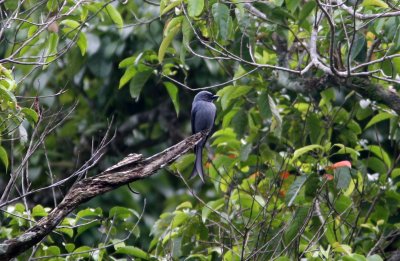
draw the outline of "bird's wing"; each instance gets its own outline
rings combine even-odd
[[[194,105],[192,109],[192,129],[194,133],[200,132],[200,131],[212,128],[214,123],[216,111],[216,108],[214,104],[209,102],[201,101],[197,101]]]
[[[192,106],[191,115],[191,120],[192,134],[195,134],[196,133],[195,129],[196,113],[197,109],[196,102],[193,102]]]

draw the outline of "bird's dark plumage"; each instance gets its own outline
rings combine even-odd
[[[200,91],[195,97],[192,104],[191,116],[192,134],[208,129],[209,133],[194,147],[195,157],[196,157],[194,167],[190,178],[194,177],[197,172],[204,184],[204,176],[202,160],[202,151],[208,137],[214,124],[216,112],[216,107],[212,102],[219,97],[207,91]]]

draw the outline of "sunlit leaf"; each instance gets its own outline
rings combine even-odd
[[[121,254],[130,255],[128,256],[139,258],[145,260],[149,260],[150,257],[148,253],[147,253],[141,249],[134,246],[122,246],[124,247],[120,247],[116,248],[116,253]]]
[[[124,27],[123,26],[123,20],[120,13],[118,11],[112,4],[108,4],[107,6],[106,4],[105,10],[110,17],[113,22],[120,28]]]
[[[324,150],[324,149],[321,145],[313,144],[297,149],[293,154],[293,156],[291,160],[293,162],[301,156],[311,151],[316,150]]]
[[[364,129],[367,129],[372,126],[382,121],[393,118],[395,115],[390,113],[384,112],[380,112],[371,119],[367,124]]]
[[[364,6],[375,6],[384,8],[388,8],[388,4],[381,0],[364,0],[362,4]]]
[[[193,17],[197,17],[198,16],[202,13],[204,6],[204,0],[188,0],[188,12],[189,16]]]
[[[203,207],[202,212],[202,221],[205,223],[211,213],[215,211],[217,211],[224,206],[224,204],[225,200],[222,198],[217,200],[208,202],[206,206]]]
[[[39,117],[36,111],[32,109],[28,108],[24,107],[26,108],[22,108],[21,111],[30,123],[33,124],[37,123]]]
[[[176,34],[180,31],[181,25],[182,24],[178,24],[170,30],[169,31],[169,32],[164,38],[159,48],[158,55],[158,59],[160,63],[162,63],[164,59],[165,54],[167,49],[172,42]]]

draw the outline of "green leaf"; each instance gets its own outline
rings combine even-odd
[[[4,99],[6,101],[16,103],[16,99],[13,93],[7,89],[2,85],[0,83],[0,99]]]
[[[384,1],[380,0],[364,0],[362,4],[364,6],[375,6],[384,8],[388,8],[387,2],[386,4]]]
[[[307,181],[308,177],[307,175],[302,175],[304,176],[300,176],[296,177],[295,181],[292,183],[286,195],[285,201],[289,207],[292,205],[296,197],[300,191],[302,187],[305,183]]]
[[[91,228],[96,226],[100,226],[101,225],[100,221],[96,220],[91,220],[91,222],[87,222],[83,224],[82,224],[78,227],[76,236],[75,238],[79,237],[79,236],[87,230]],[[71,231],[66,230],[62,228],[60,228],[60,231],[67,233],[73,233],[73,230]],[[72,235],[71,236],[72,238]]]
[[[126,58],[120,62],[118,68],[125,68],[129,66],[134,65],[136,58],[136,56],[132,56],[127,58]]]
[[[75,231],[71,228],[63,227],[59,228],[57,228],[56,231],[59,232],[63,233],[67,235],[71,238],[73,238],[74,232]]]
[[[69,253],[72,252],[75,248],[75,244],[71,243],[66,243],[68,244],[64,244],[66,245],[64,246],[68,253],[69,251]]]
[[[7,172],[9,162],[8,157],[8,155],[5,149],[3,148],[5,147],[0,146],[0,159],[5,167]]]
[[[176,0],[178,1],[172,1],[169,5],[165,6],[166,5],[162,3],[165,1],[161,1],[160,6],[160,16],[161,16],[178,6],[183,2],[180,0]]]
[[[181,24],[178,24],[170,30],[169,31],[167,35],[164,38],[159,48],[158,55],[158,59],[161,64],[164,58],[165,54],[165,53],[167,49],[173,40],[175,36],[179,31],[181,27]]]
[[[176,207],[176,210],[185,209],[192,209],[193,207],[192,203],[190,201],[186,201],[180,204]]]
[[[204,7],[204,0],[188,0],[188,13],[190,17],[195,17],[199,16],[202,12]]]
[[[229,23],[231,20],[229,8],[224,4],[220,3],[216,3],[212,5],[212,13],[213,17],[218,29],[219,35],[223,40],[227,40],[229,35]]]
[[[148,80],[153,71],[152,69],[144,69],[144,70],[137,73],[134,76],[131,80],[130,83],[130,91],[131,97],[137,100],[138,100],[139,97],[142,89],[144,85]]]
[[[56,59],[58,42],[59,42],[59,38],[57,33],[51,33],[49,36],[48,43],[46,62],[47,63],[54,61]]]
[[[201,254],[193,254],[191,255],[186,258],[185,257],[185,261],[193,260],[194,261],[208,261],[209,259],[205,256]]]
[[[375,154],[378,158],[382,159],[385,164],[388,170],[392,165],[391,160],[388,154],[382,147],[375,145],[371,145],[369,146],[368,147],[369,151],[370,151]]]
[[[239,256],[238,252],[231,250],[230,250],[226,252],[223,257],[223,261],[240,261],[240,254]]]
[[[86,52],[87,48],[87,38],[85,33],[81,32],[80,31],[79,36],[77,42],[77,44],[81,52],[81,55],[84,56]]]
[[[145,260],[149,260],[150,257],[148,253],[139,248],[132,246],[122,246],[124,247],[120,247],[116,248],[116,253],[121,254],[125,254],[130,256],[133,257],[139,258]]]
[[[205,223],[209,216],[213,211],[216,211],[223,207],[225,202],[224,198],[222,198],[217,200],[208,202],[203,208],[202,211],[202,219],[203,223]]]
[[[380,255],[375,254],[367,257],[367,261],[383,261],[382,257],[378,256]]]
[[[227,86],[217,92],[217,95],[221,97],[221,105],[223,110],[226,110],[228,106],[232,103],[235,98],[241,97],[248,93],[252,88],[251,86]]]
[[[182,21],[182,44],[184,48],[181,48],[180,57],[182,63],[184,63],[185,59],[186,52],[188,49],[189,43],[193,36],[193,31],[189,22],[187,18],[185,17]]]
[[[69,30],[69,32],[76,29],[80,26],[80,23],[76,21],[70,19],[66,19],[62,21],[61,20],[60,25],[64,25],[68,27],[73,30]]]
[[[390,113],[385,112],[381,112],[376,115],[369,121],[364,129],[364,130],[367,129],[372,126],[382,121],[392,118],[396,117],[395,115]]]
[[[365,46],[366,41],[365,38],[364,34],[358,33],[356,33],[355,36],[353,43],[353,45],[351,51],[350,57],[350,61],[352,61],[359,55],[361,51]]]
[[[317,150],[316,149],[320,150],[324,150],[324,149],[321,145],[313,144],[314,145],[309,145],[296,150],[293,155],[291,162],[293,162],[298,158],[303,155],[313,150]]]
[[[177,116],[179,116],[180,104],[179,105],[178,89],[173,83],[169,82],[164,82],[164,86],[165,86],[172,101],[176,112]]]
[[[335,202],[335,209],[339,215],[343,215],[344,212],[349,211],[352,204],[352,199],[344,195],[339,195]]]
[[[309,208],[308,206],[300,206],[296,211],[292,219],[289,224],[290,224],[288,229],[287,230],[284,235],[284,241],[287,245],[288,244],[297,237],[300,236],[298,233],[302,227],[303,226],[308,214]]]
[[[59,247],[55,246],[48,246],[50,247],[46,247],[46,249],[42,248],[45,250],[46,255],[51,255],[49,256],[53,255],[55,256],[60,255],[61,252],[60,251]]]
[[[127,83],[136,75],[137,71],[134,65],[130,65],[126,70],[122,77],[121,78],[119,84],[119,89],[120,89]]]
[[[173,212],[175,213],[174,217],[171,223],[171,229],[178,227],[181,225],[189,219],[189,215],[186,212],[178,211]]]
[[[300,1],[296,0],[285,0],[286,6],[288,10],[292,13],[294,12],[299,5],[300,3]]]
[[[114,23],[120,28],[124,27],[123,26],[123,20],[120,13],[118,11],[113,5],[109,4],[104,8]]]
[[[163,32],[163,36],[166,37],[171,31],[173,29],[176,27],[181,25],[183,20],[184,16],[180,15],[182,16],[179,16],[175,17],[168,22],[165,27]]]
[[[270,119],[272,116],[272,114],[269,102],[269,96],[267,92],[262,92],[262,94],[258,97],[257,102],[259,108],[260,114],[264,119]]]
[[[28,108],[22,108],[21,111],[24,115],[27,120],[32,124],[37,123],[38,119],[38,115],[35,110]]]
[[[349,187],[351,180],[350,168],[346,167],[341,167],[334,170],[334,178],[337,189],[341,189],[345,190]]]
[[[88,246],[82,246],[78,248],[73,251],[74,255],[74,258],[81,259],[78,257],[89,258],[91,254],[90,250],[92,250],[93,249]],[[84,253],[81,253],[82,252]],[[77,254],[78,253],[80,254]]]
[[[116,207],[111,208],[109,212],[109,217],[111,218],[115,218],[113,217],[123,220],[129,218],[132,216],[137,216],[135,217],[139,218],[139,214],[134,210],[129,208],[118,206],[114,206]]]
[[[48,215],[48,214],[43,207],[44,206],[38,205],[36,205],[32,210],[32,216],[35,217],[43,217]]]
[[[299,21],[298,24],[301,25],[302,25],[305,19],[306,19],[316,6],[316,2],[314,1],[310,1],[303,5],[300,11],[299,17]]]
[[[94,208],[87,208],[78,212],[76,218],[76,222],[77,222],[82,218],[90,216],[95,216],[100,217],[102,214],[102,209],[100,208],[92,209]]]

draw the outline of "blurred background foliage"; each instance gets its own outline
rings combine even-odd
[[[85,203],[73,213],[49,236],[36,247],[21,256],[21,260],[43,257],[104,260],[131,257],[147,260],[258,260],[307,258],[311,260],[381,260],[400,247],[399,192],[399,132],[398,115],[388,106],[350,90],[329,82],[313,91],[313,80],[324,77],[324,70],[312,69],[301,77],[310,79],[309,90],[301,93],[282,84],[299,80],[289,75],[261,65],[283,66],[293,71],[307,64],[306,50],[295,50],[310,34],[317,3],[313,1],[277,0],[254,5],[270,20],[258,20],[242,3],[211,1],[110,1],[7,1],[0,1],[3,28],[0,47],[1,91],[1,162],[0,189],[6,189],[11,173],[20,173],[6,199],[2,194],[2,203],[19,195],[67,178],[88,160],[110,124],[116,135],[102,160],[85,175],[95,175],[130,153],[154,154],[190,135],[190,108],[194,93],[189,89],[208,86],[218,94],[216,128],[204,157],[209,178],[204,186],[198,179],[187,180],[194,159],[190,153],[150,178],[131,184],[137,195],[123,187]],[[2,240],[19,235],[57,204],[72,184],[72,179],[58,187],[30,195],[23,200],[2,206],[0,236]],[[390,53],[375,52],[375,59],[398,52],[400,47],[395,28],[399,17],[380,18],[355,34],[354,49],[339,48],[355,67],[363,60],[373,41],[381,37],[379,44]],[[382,69],[384,75],[398,80],[397,59],[374,64],[368,70]],[[329,53],[329,24],[323,20],[320,32],[319,53],[323,55]],[[375,13],[389,8],[385,1],[363,1],[361,11]],[[334,18],[345,16],[344,29],[336,31],[337,42],[346,42],[346,26],[351,26],[352,18],[339,11]],[[292,48],[284,64],[278,41]],[[372,80],[396,92],[398,84]],[[378,35],[384,26],[385,35]]]

